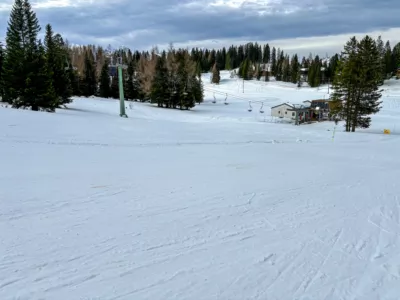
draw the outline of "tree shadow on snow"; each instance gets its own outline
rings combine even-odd
[[[87,114],[91,114],[106,115],[112,116],[115,115],[109,112],[102,111],[96,110],[92,110],[80,108],[72,107],[66,107],[68,108],[64,108],[61,110],[76,112]]]

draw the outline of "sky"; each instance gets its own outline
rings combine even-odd
[[[31,2],[43,28],[48,23],[52,24],[54,31],[59,33],[72,44],[93,44],[105,46],[111,44],[113,48],[128,47],[134,50],[146,50],[157,45],[161,50],[171,42],[177,47],[198,47],[217,48],[251,42],[268,43],[272,46],[279,47],[288,53],[330,55],[340,51],[347,40],[352,36],[361,36],[367,34],[374,36],[382,35],[383,40],[390,40],[393,47],[400,39],[400,7],[399,0],[286,0],[95,0],[37,0]],[[0,40],[4,40],[8,20],[13,0],[2,0],[0,4]]]

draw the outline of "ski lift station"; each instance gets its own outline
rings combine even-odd
[[[332,102],[328,100],[323,99],[319,99],[310,101],[309,100],[305,101],[301,104],[282,103],[282,104],[275,106],[271,108],[271,116],[281,118],[288,119],[295,122],[296,125],[298,125],[305,122],[320,121],[329,119],[329,113],[332,108]]]
[[[272,107],[271,108],[271,116],[281,118],[285,118],[293,120],[295,120],[295,112],[290,110],[295,109],[295,104],[285,103],[283,103],[276,106]]]

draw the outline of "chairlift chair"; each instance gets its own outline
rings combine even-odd
[[[264,113],[263,106],[264,104],[263,101],[259,112],[262,113]]]
[[[248,111],[251,112],[252,112],[251,100],[250,102],[249,100],[249,106]]]

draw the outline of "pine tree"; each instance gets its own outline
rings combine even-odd
[[[272,48],[271,59],[271,67],[272,75],[275,76],[276,76],[277,70],[277,55],[276,48],[274,47]]]
[[[339,56],[340,55],[336,54],[335,55],[331,57],[329,63],[327,73],[328,81],[333,83],[336,72],[338,66]]]
[[[215,84],[219,84],[220,82],[220,73],[219,68],[217,63],[215,63],[212,70],[212,78],[211,82]]]
[[[3,75],[4,53],[4,51],[2,43],[0,41],[0,102],[3,101],[4,93]]]
[[[255,71],[255,78],[258,80],[260,80],[262,74],[261,73],[261,68],[260,64],[256,64]]]
[[[45,50],[42,44],[38,42],[37,48],[28,55],[30,62],[27,67],[28,72],[25,84],[24,92],[21,98],[13,102],[13,106],[17,108],[22,107],[31,107],[32,110],[37,111],[41,109],[41,108],[52,112],[59,106],[58,98],[53,86],[52,75],[53,75],[47,64]]]
[[[360,72],[357,84],[358,84],[360,92],[355,104],[355,112],[352,119],[352,131],[354,132],[356,128],[369,128],[371,121],[370,115],[379,112],[381,103],[380,99],[382,95],[379,88],[384,82],[382,70],[378,69],[384,67],[383,61],[384,55],[384,50],[382,50],[380,39],[374,41],[371,37],[367,36],[358,43],[358,53],[357,57],[359,61],[359,65],[364,67],[359,70]]]
[[[392,66],[393,72],[396,72],[400,67],[400,42],[393,47],[392,52]],[[399,74],[399,72],[396,73]]]
[[[336,109],[333,111],[334,115],[339,116],[345,119],[345,123],[346,131],[350,131],[354,132],[356,128],[369,128],[371,121],[370,115],[379,112],[381,93],[378,86],[382,85],[381,54],[378,42],[367,36],[359,41],[354,37],[347,42],[338,65],[337,71],[333,85],[334,91],[332,96]]]
[[[210,67],[214,65],[216,61],[216,52],[214,49],[209,52],[208,61],[208,66]]]
[[[204,94],[203,85],[200,79],[195,76],[191,76],[190,78],[191,88],[190,92],[192,99],[193,97],[194,102],[199,104],[203,102],[204,98]]]
[[[270,51],[270,47],[267,43],[264,47],[263,52],[263,62],[264,64],[268,64],[270,61],[270,55],[271,57]]]
[[[69,50],[67,45],[64,41],[60,34],[55,34],[54,38],[54,42],[59,52],[58,58],[60,67],[56,69],[55,79],[55,90],[57,94],[61,99],[61,105],[64,105],[68,103],[72,102],[73,89],[71,80],[69,72],[74,70],[72,64],[69,54]]]
[[[266,66],[265,64],[264,73],[264,79],[267,83],[269,81],[270,73],[271,66],[270,68],[269,64],[267,64]]]
[[[385,76],[386,78],[390,78],[393,74],[394,70],[393,71],[392,55],[392,51],[389,40],[385,45],[385,53],[384,57],[385,71]]]
[[[155,72],[151,86],[151,90],[150,97],[152,103],[156,103],[160,107],[166,106],[167,108],[171,106],[170,103],[170,97],[168,81],[168,70],[166,66],[166,60],[164,56],[157,58],[156,69],[155,67]]]
[[[56,94],[58,98],[58,106],[64,105],[71,102],[72,90],[69,71],[71,67],[69,64],[69,60],[68,53],[66,47],[62,38],[59,34],[54,35],[52,28],[50,24],[46,25],[45,44],[47,63],[46,61],[48,70],[52,73],[52,83]]]
[[[80,87],[80,84],[81,80],[78,72],[73,69],[73,67],[70,67],[68,71],[68,76],[71,83],[72,95],[79,96],[83,95]]]
[[[308,73],[308,82],[311,87],[317,87],[320,85],[321,81],[321,70],[322,64],[320,59],[318,55],[311,61],[311,62]]]
[[[219,70],[223,70],[223,69],[225,66],[225,64],[222,52],[221,51],[217,51],[216,56],[216,63]]]
[[[125,97],[128,99],[133,100],[138,98],[135,90],[134,83],[135,65],[133,60],[130,60],[128,64],[127,72],[127,76],[128,75],[124,85],[125,93]]]
[[[202,74],[201,63],[199,62],[196,63],[195,74],[198,78],[201,83],[201,72]]]
[[[185,84],[185,91],[183,95],[184,97],[184,107],[185,109],[189,109],[195,106],[196,103],[200,104],[203,100],[203,89],[201,81],[193,74],[194,75],[188,75],[187,81]]]
[[[16,0],[13,6],[8,24],[6,40],[7,44],[7,49],[4,61],[3,77],[4,91],[4,98],[16,108],[23,107],[29,107],[33,110],[39,110],[42,108],[53,112],[57,106],[57,98],[52,81],[52,70],[49,69],[46,59],[46,54],[43,45],[37,40],[37,36],[41,28],[37,18],[28,0]]]
[[[90,51],[91,50],[87,50],[85,54],[84,67],[84,77],[83,75],[81,86],[82,84],[82,92],[83,96],[88,97],[96,94],[97,88],[96,71],[94,65],[93,57]]]
[[[187,51],[181,51],[178,56],[178,68],[177,72],[178,80],[178,93],[179,100],[178,105],[180,109],[189,109],[195,106],[195,100],[193,96],[192,89],[192,84],[191,79],[194,73],[191,74],[189,70],[194,67],[193,63],[188,55]],[[218,64],[215,64],[219,72]]]
[[[282,81],[286,82],[290,82],[291,80],[291,70],[289,57],[290,56],[286,55],[283,60],[282,63],[281,70],[282,68]]]
[[[297,88],[298,87],[299,89],[302,85],[302,78],[300,68],[299,69],[296,75]]]
[[[229,51],[226,55],[225,66],[225,70],[230,70],[232,69],[231,58]]]
[[[280,81],[282,80],[283,72],[283,65],[285,57],[284,56],[284,52],[279,49],[278,48],[277,55],[277,60],[275,69],[274,73],[276,78],[276,80]]]
[[[111,90],[110,85],[111,85],[110,81],[109,68],[109,64],[107,59],[106,59],[102,67],[100,75],[99,95],[100,97],[105,98],[109,98],[111,93],[110,90]]]
[[[385,46],[382,39],[381,40],[381,36],[379,36],[376,41],[376,46],[379,53],[379,63],[378,68],[380,69],[381,77],[381,84],[383,84],[387,74],[386,74],[385,55],[386,51]]]
[[[291,77],[290,80],[292,83],[298,83],[299,80],[298,80],[300,69],[300,67],[297,54],[295,54],[294,56],[293,54],[290,64],[291,71],[289,72],[291,73],[290,76]]]
[[[321,69],[322,67],[322,63],[318,55],[317,55],[314,60],[315,75],[314,82],[314,87],[319,87],[321,83],[322,77]]]
[[[255,69],[254,71],[253,65],[249,58],[247,58],[240,64],[238,75],[244,80],[251,80],[255,74]]]
[[[331,96],[334,109],[331,111],[332,117],[336,120],[341,119],[345,119],[345,128],[348,133],[351,129],[351,119],[353,108],[353,100],[356,93],[354,75],[353,69],[355,68],[357,49],[357,39],[353,36],[346,44],[338,62],[332,86],[333,92]]]
[[[320,70],[321,72],[321,82],[322,84],[326,84],[328,82],[327,78],[328,66],[328,64],[326,60],[322,62]]]
[[[119,99],[119,83],[118,74],[116,75],[111,77],[110,95],[109,97],[116,99]]]
[[[141,87],[140,77],[138,72],[136,71],[134,72],[133,81],[134,95],[133,97],[135,101],[142,99],[143,99],[143,91]]]
[[[23,0],[16,0],[12,8],[8,25],[6,36],[7,51],[4,58],[3,71],[3,76],[4,100],[11,104],[23,95],[26,78],[26,54],[27,32],[27,26],[24,13]]]

